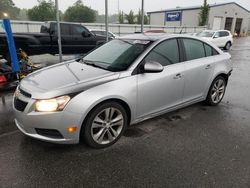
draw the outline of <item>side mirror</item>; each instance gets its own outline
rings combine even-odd
[[[82,34],[82,35],[84,38],[87,37],[91,37],[91,34],[86,32],[87,31],[83,31]]]
[[[48,33],[51,35],[54,35],[55,34],[55,30],[48,29]]]
[[[220,37],[215,35],[213,38],[215,39]]]
[[[144,70],[142,70],[146,73],[158,73],[163,71],[164,67],[159,63],[155,61],[149,61],[145,63],[144,66]]]

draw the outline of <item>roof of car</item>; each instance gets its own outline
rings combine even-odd
[[[128,35],[121,37],[118,38],[120,39],[124,39],[141,40],[156,41],[158,40],[177,37],[182,37],[195,38],[189,35],[183,34],[174,34],[158,33],[142,33],[144,34],[139,33],[141,34],[136,34]]]
[[[201,32],[217,32],[224,31],[229,32],[231,31],[225,30],[204,30]]]

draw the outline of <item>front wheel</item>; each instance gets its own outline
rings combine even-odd
[[[208,105],[215,106],[219,104],[223,98],[226,90],[226,82],[225,78],[221,77],[223,76],[218,76],[213,82],[210,87],[206,100],[206,102]]]
[[[230,50],[231,46],[231,42],[227,42],[224,48],[224,50],[228,50],[226,51]]]
[[[91,111],[83,125],[82,131],[82,135],[87,144],[92,147],[97,148],[102,148],[107,147],[117,142],[122,135],[127,125],[127,116],[126,112],[122,106],[118,103],[114,102],[108,102],[100,105],[96,107]]]

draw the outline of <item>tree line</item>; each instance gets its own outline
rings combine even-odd
[[[39,4],[29,9],[21,9],[15,6],[12,0],[0,0],[0,19],[5,18],[3,13],[7,12],[10,19],[22,20],[41,21],[47,21],[56,19],[56,10],[54,1],[50,0],[37,0]],[[99,15],[97,11],[83,4],[82,0],[77,0],[72,6],[68,7],[64,13],[60,11],[60,16],[61,20],[71,22],[82,22],[89,23],[98,22],[103,23],[105,20],[105,15]],[[137,16],[132,10],[127,14],[120,12],[119,14],[109,15],[109,22],[114,23],[120,22],[121,24],[125,23],[132,24],[141,23],[141,11],[139,10]],[[148,17],[144,14],[144,23],[148,25]]]

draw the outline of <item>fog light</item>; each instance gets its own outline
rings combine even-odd
[[[66,129],[69,131],[67,132],[71,132],[69,133],[74,132],[77,130],[77,127],[70,127]]]

